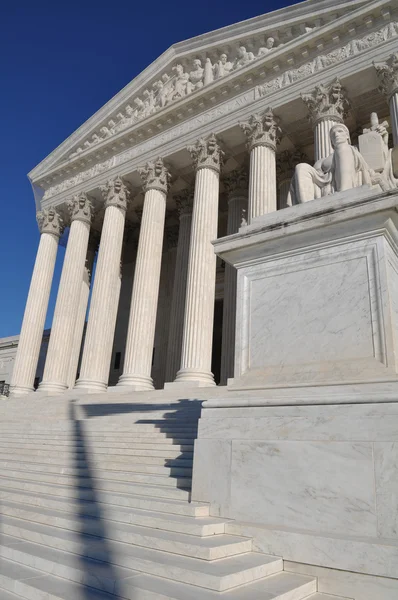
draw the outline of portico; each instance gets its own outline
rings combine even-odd
[[[306,159],[311,165],[331,155],[330,130],[336,124],[346,124],[354,142],[370,124],[370,112],[377,112],[381,123],[387,121],[392,140],[398,140],[397,100],[398,62],[395,52],[398,35],[398,9],[389,2],[339,2],[336,7],[323,0],[316,4],[319,15],[315,17],[312,2],[290,8],[288,25],[282,11],[214,32],[172,47],[29,174],[41,204],[39,216],[41,238],[24,318],[12,384],[13,395],[32,393],[58,243],[65,225],[69,232],[44,375],[38,393],[61,393],[73,386],[84,391],[105,391],[110,383],[121,388],[148,390],[168,384],[195,386],[215,385],[211,362],[219,364],[222,385],[234,375],[233,361],[235,332],[236,284],[234,269],[216,260],[212,241],[288,204],[288,190],[296,165]],[[222,349],[218,356],[213,355],[214,308],[216,297],[223,300]],[[76,370],[90,285],[91,295],[80,373]],[[93,259],[93,239],[100,239],[94,277],[90,283]],[[177,242],[172,253],[166,240],[173,234]]]

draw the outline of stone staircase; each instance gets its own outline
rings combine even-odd
[[[74,401],[47,398],[40,401],[7,401],[0,409],[0,600],[61,600],[222,600],[328,600],[328,595],[317,593],[317,579],[284,571],[282,558],[253,552],[251,539],[225,534],[227,520],[209,516],[209,505],[190,501],[190,494],[194,445],[201,402],[146,399],[135,405],[125,401],[104,403],[104,394],[99,403],[77,405]]]

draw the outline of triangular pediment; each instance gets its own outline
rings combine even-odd
[[[40,184],[48,175],[71,165],[85,165],[109,154],[109,145],[115,154],[115,149],[130,146],[146,137],[166,129],[191,111],[205,104],[208,96],[214,102],[217,90],[225,94],[232,94],[236,80],[252,81],[252,70],[266,79],[269,72],[275,73],[301,60],[311,52],[320,50],[332,40],[339,41],[339,30],[346,37],[350,35],[346,24],[355,18],[363,27],[363,21],[368,16],[370,20],[367,26],[372,27],[372,11],[386,11],[386,21],[390,6],[397,4],[397,0],[390,1],[360,0],[309,0],[301,3],[175,44],[149,66],[87,121],[33,170],[29,175],[32,182]],[[351,34],[355,37],[357,28],[351,26]]]

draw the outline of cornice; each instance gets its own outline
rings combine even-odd
[[[281,69],[289,65],[291,60],[296,61],[301,57],[287,55],[299,45],[314,44],[317,39],[340,27],[356,15],[366,16],[367,12],[381,9],[389,4],[386,0],[375,2],[356,0],[336,3],[310,0],[296,6],[290,7],[225,28],[172,46],[105,105],[34,169],[29,174],[31,180],[45,188],[42,180],[48,175],[70,165],[79,169],[83,161],[92,160],[91,154],[95,155],[106,151],[108,146],[123,144],[130,145],[143,137],[151,134],[149,125],[153,122],[153,131],[165,130],[170,126],[169,119],[173,124],[185,116],[179,112],[194,112],[201,109],[200,102],[215,102],[212,97],[220,87],[224,94],[230,92],[229,87],[242,84],[238,79],[250,77],[252,71],[255,77],[268,78],[265,68],[269,64],[270,69]],[[198,49],[204,56],[210,47],[218,56],[226,47],[214,47],[215,44],[227,43],[245,44],[251,41],[243,36],[254,36],[261,33],[271,35],[274,28],[279,27],[284,36],[291,25],[307,17],[313,24],[320,15],[328,21],[343,9],[347,12],[348,7],[353,11],[307,34],[300,35],[291,41],[287,40],[281,48],[274,51],[271,57],[257,61],[245,68],[206,87],[206,93],[195,91],[190,97],[192,104],[179,101],[167,108],[136,124],[128,130],[114,136],[79,155],[78,160],[72,163],[66,158],[79,143],[83,143],[85,138],[94,134],[99,127],[103,126],[118,113],[124,110],[129,103],[146,88],[151,86],[155,77],[159,78],[166,68],[177,62],[195,58],[200,55]],[[59,162],[54,168],[54,160]]]

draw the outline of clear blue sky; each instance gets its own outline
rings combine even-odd
[[[267,12],[296,3],[290,0],[222,0],[194,2],[179,0],[158,1],[116,0],[109,2],[98,0],[4,0],[1,11],[0,38],[0,72],[2,92],[0,98],[1,129],[0,160],[0,337],[19,334],[39,237],[35,217],[35,204],[27,173],[98,109],[173,43]],[[60,248],[46,325],[50,327],[64,251]]]

